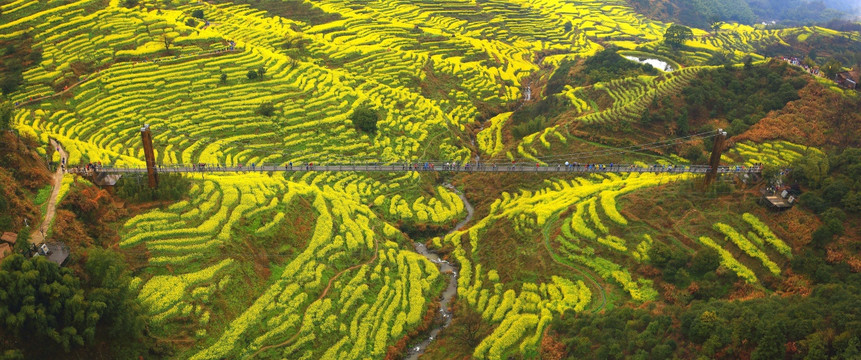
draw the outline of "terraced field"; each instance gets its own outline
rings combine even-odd
[[[390,163],[428,158],[464,163],[478,156],[536,161],[552,147],[572,141],[569,131],[576,123],[634,122],[654,97],[679,92],[717,51],[730,51],[737,59],[791,36],[799,39],[810,33],[841,35],[817,27],[768,31],[728,25],[713,37],[700,30],[688,45],[703,49],[678,60],[687,66],[679,71],[566,89],[561,95],[579,115],[513,142],[503,135],[514,104],[523,97],[521,82],[537,70],[570,59],[586,57],[608,46],[654,48],[669,26],[636,14],[621,1],[492,0],[479,2],[408,0],[366,2],[330,0],[308,3],[321,12],[340,15],[338,20],[316,23],[271,14],[247,5],[179,0],[145,2],[128,9],[117,0],[46,1],[20,0],[2,2],[0,39],[13,39],[30,33],[44,60],[24,73],[24,84],[9,99],[19,104],[12,119],[17,130],[40,140],[57,139],[69,153],[69,165],[97,162],[119,166],[144,164],[138,129],[146,122],[153,130],[158,164],[296,164],[358,161]],[[139,300],[151,317],[150,330],[159,337],[183,342],[177,357],[197,359],[244,358],[383,358],[395,345],[413,340],[438,310],[434,306],[447,278],[436,265],[411,250],[413,240],[428,240],[459,265],[458,299],[495,327],[472,352],[475,358],[501,359],[518,354],[534,354],[550,321],[563,315],[592,310],[614,303],[644,303],[657,297],[652,281],[628,268],[648,260],[648,251],[659,234],[626,232],[629,222],[617,200],[636,191],[691,180],[689,175],[615,174],[547,180],[539,190],[502,194],[481,218],[447,236],[434,238],[421,231],[447,229],[465,216],[463,202],[437,178],[413,172],[402,174],[340,174],[307,173],[290,177],[262,173],[190,176],[194,185],[186,200],[136,216],[122,224],[120,249],[144,263],[133,282]],[[699,234],[701,246],[718,248],[724,266],[754,285],[763,274],[778,277],[792,250],[754,215],[746,214],[735,224],[714,223],[714,231]],[[502,228],[551,254],[556,272],[526,281],[482,257]],[[804,153],[795,144],[738,144],[727,156],[728,162],[786,164]],[[350,117],[361,106],[371,106],[381,117],[375,133],[357,131]],[[467,129],[478,119],[488,118],[478,135],[474,154]],[[271,117],[256,112],[263,102],[275,105]],[[612,99],[607,107],[593,105],[597,95]],[[251,242],[268,246],[263,253],[254,252]],[[29,101],[60,92],[79,82],[73,89],[54,97]],[[208,25],[191,17],[201,11]],[[301,49],[284,45],[300,39]],[[263,75],[251,80],[249,69]]]

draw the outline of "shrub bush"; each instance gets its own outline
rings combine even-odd
[[[362,105],[355,109],[350,118],[357,130],[359,130],[368,133],[375,133],[377,130],[377,123],[379,119],[379,113],[367,105]]]
[[[275,109],[273,102],[264,102],[259,105],[259,106],[255,112],[258,114],[263,116],[270,117],[275,114],[274,113]]]

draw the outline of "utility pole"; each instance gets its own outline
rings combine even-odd
[[[152,135],[148,124],[145,124],[141,129],[141,135],[143,143],[144,151],[149,183],[149,188],[156,188],[158,185],[158,177],[155,165],[155,160],[152,143]]]
[[[724,146],[727,134],[727,132],[722,129],[718,129],[709,163],[710,168],[706,174],[705,180],[703,186],[703,190],[707,189],[716,178],[721,156]]]

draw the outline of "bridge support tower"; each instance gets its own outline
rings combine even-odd
[[[141,134],[144,150],[148,179],[148,184],[150,188],[156,188],[158,185],[158,177],[152,142],[152,136],[149,125],[145,124],[141,129]]]
[[[726,140],[727,132],[722,129],[718,129],[713,148],[710,158],[709,163],[710,168],[706,174],[703,186],[704,189],[708,188],[716,178],[721,156]]]

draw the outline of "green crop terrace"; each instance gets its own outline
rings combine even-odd
[[[1,2],[0,39],[11,40],[30,33],[44,60],[24,72],[24,83],[9,99],[19,104],[12,119],[19,132],[44,141],[56,138],[69,153],[69,164],[96,162],[118,166],[142,166],[141,124],[151,125],[158,164],[261,164],[278,165],[361,161],[391,163],[429,158],[464,163],[476,156],[535,162],[575,139],[570,130],[576,123],[635,122],[655,97],[679,92],[718,52],[727,51],[737,60],[790,37],[802,42],[810,33],[836,37],[844,34],[817,27],[770,30],[727,24],[715,35],[696,29],[677,71],[568,88],[558,95],[577,115],[513,142],[504,136],[514,104],[524,96],[521,82],[541,69],[551,69],[564,60],[585,58],[608,46],[644,51],[657,49],[669,24],[649,20],[619,1],[489,0],[308,1],[309,6],[339,18],[321,23],[276,16],[245,4],[177,0],[147,1],[128,9],[117,0],[43,1],[17,0]],[[391,347],[420,327],[447,282],[436,265],[415,252],[406,229],[450,227],[468,213],[458,195],[425,174],[407,172],[399,174],[275,174],[260,173],[188,175],[194,185],[186,200],[140,214],[122,224],[120,249],[145,262],[133,281],[139,300],[151,317],[150,330],[159,337],[190,340],[176,355],[190,359],[263,358],[344,359],[383,358]],[[657,241],[673,242],[656,231],[630,230],[638,220],[622,213],[623,197],[644,189],[690,182],[691,175],[609,174],[552,179],[500,197],[464,228],[425,239],[459,264],[458,299],[494,327],[473,351],[476,359],[502,359],[514,354],[534,354],[550,321],[563,315],[627,303],[641,304],[657,297],[652,281],[629,268],[648,260],[648,249]],[[724,266],[755,287],[763,276],[778,277],[792,250],[763,222],[748,212],[702,231],[686,248],[712,247],[718,250]],[[498,234],[497,227],[552,254],[554,272],[526,280],[482,256]],[[786,142],[740,144],[723,158],[729,163],[787,164],[808,149]],[[284,233],[295,233],[290,243],[274,244],[262,260],[248,257],[243,238],[282,239]],[[366,105],[381,115],[375,133],[358,131],[350,119],[354,110]],[[486,120],[472,150],[467,137],[475,120]],[[255,111],[264,102],[275,105],[271,117]],[[284,49],[287,39],[301,39],[302,49]],[[189,19],[200,10],[210,24]],[[250,80],[245,74],[263,68],[263,76]],[[262,263],[268,276],[257,274],[253,263]],[[30,102],[76,85],[61,95]]]

